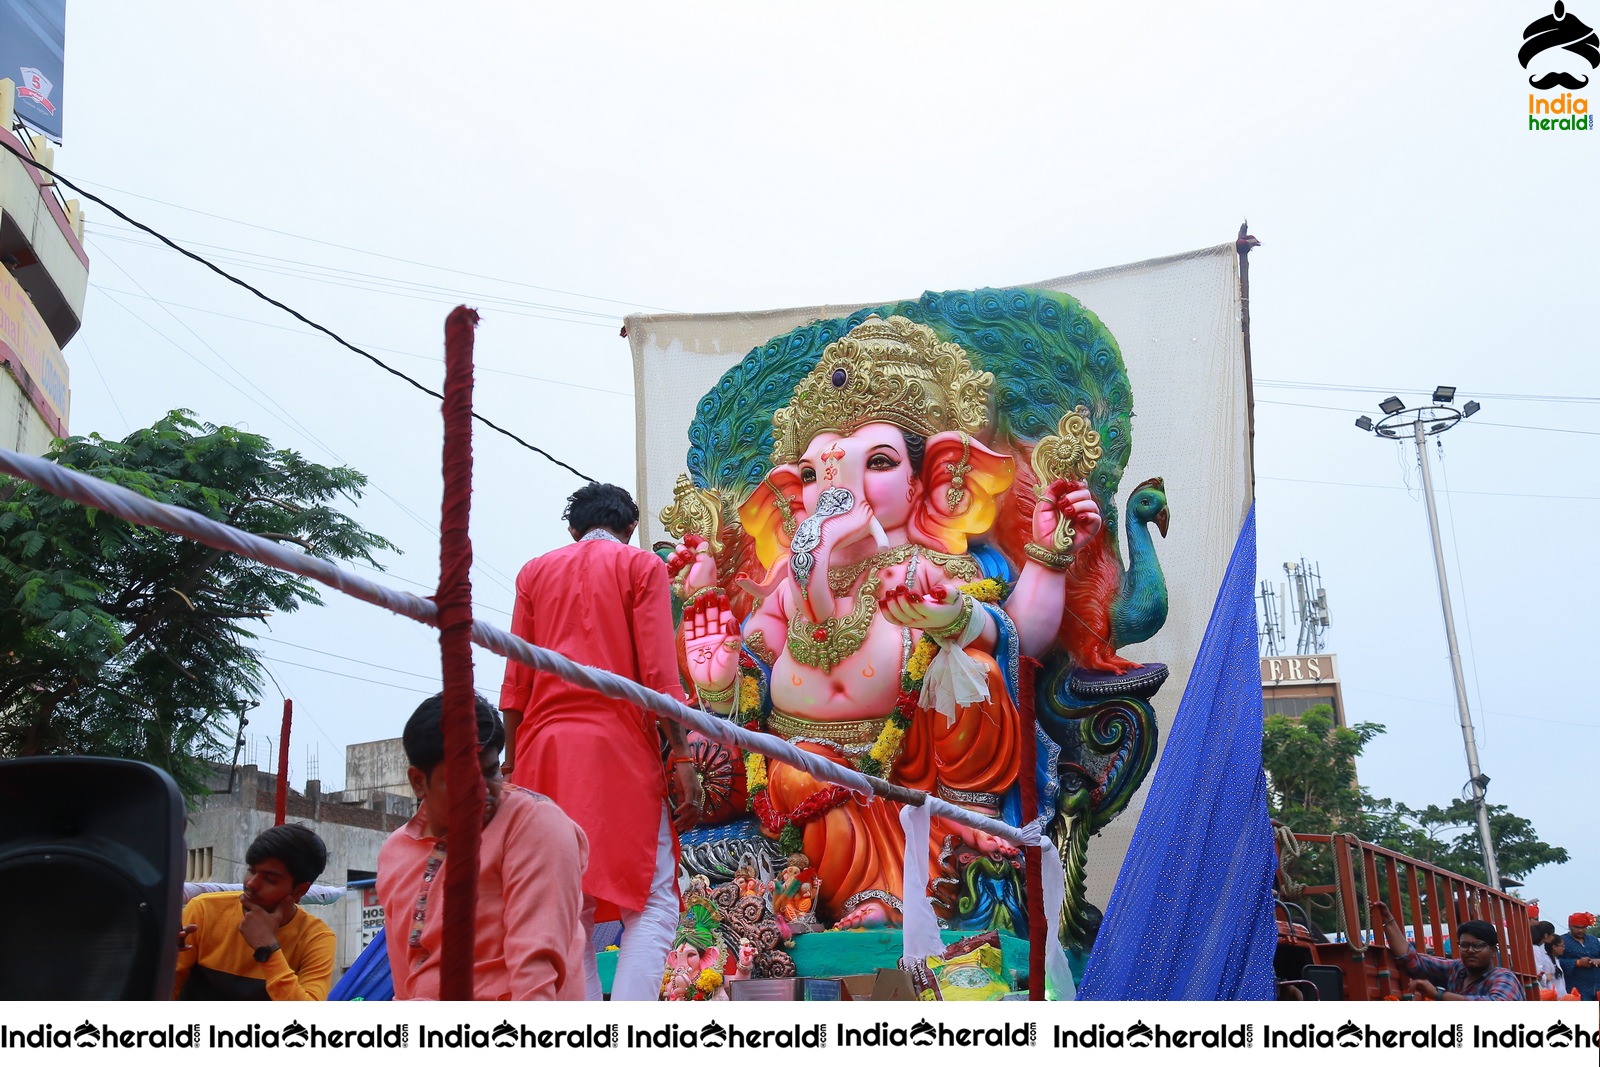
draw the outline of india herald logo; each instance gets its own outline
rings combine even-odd
[[[1519,63],[1525,70],[1536,56],[1559,49],[1555,55],[1546,57],[1545,63],[1574,65],[1570,57],[1575,56],[1585,61],[1591,70],[1600,67],[1600,36],[1574,14],[1570,14],[1562,0],[1557,0],[1550,15],[1544,16],[1527,25],[1523,32],[1523,43],[1518,52]],[[1575,90],[1584,88],[1588,84],[1589,76],[1560,69],[1529,77],[1529,83],[1536,89],[1544,90],[1558,87]]]

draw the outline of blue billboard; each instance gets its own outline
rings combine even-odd
[[[0,0],[0,78],[8,78],[16,84],[15,108],[17,117],[30,127],[59,144],[62,140],[62,95],[66,0]]]

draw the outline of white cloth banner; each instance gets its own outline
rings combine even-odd
[[[1136,556],[1153,566],[1157,558],[1167,591],[1166,623],[1143,640],[1117,649],[1119,655],[1141,663],[1165,663],[1171,674],[1151,702],[1163,740],[1178,705],[1219,584],[1252,495],[1248,378],[1243,352],[1236,249],[1232,241],[1217,247],[1027,284],[1022,288],[1070,294],[1116,339],[1131,396],[1122,397],[1131,447],[1109,507],[1117,517],[1115,553],[1131,574]],[[743,313],[629,316],[626,331],[634,356],[642,544],[669,540],[659,515],[674,499],[674,484],[690,466],[691,424],[725,375],[756,349],[771,363],[784,358],[771,344],[809,324],[896,302],[888,300]],[[1087,899],[1097,907],[1105,907],[1143,804],[1143,787],[1110,824],[1098,827],[1087,859]],[[1134,521],[1128,508],[1137,488],[1151,484],[1164,486],[1168,529],[1157,538],[1154,523]],[[740,400],[766,411],[774,398],[752,394]],[[702,419],[697,448],[714,451]],[[976,343],[969,345],[980,366],[985,358]],[[729,432],[760,430],[756,421]],[[740,474],[747,486],[761,480]]]

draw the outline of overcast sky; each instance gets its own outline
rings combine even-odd
[[[1515,61],[1524,24],[1550,12],[1546,3],[1040,4],[535,5],[284,2],[267,4],[69,2],[63,172],[430,385],[440,382],[442,317],[458,301],[480,307],[478,410],[600,479],[634,484],[632,372],[620,317],[632,311],[726,311],[869,301],[1047,278],[1230,241],[1245,218],[1263,246],[1251,257],[1261,574],[1279,582],[1286,559],[1321,564],[1350,719],[1387,725],[1359,765],[1365,786],[1416,806],[1450,801],[1467,778],[1414,453],[1359,433],[1351,422],[1391,393],[1419,400],[1441,382],[1484,404],[1479,416],[1445,436],[1434,470],[1483,769],[1491,792],[1574,857],[1528,880],[1550,915],[1599,908],[1592,768],[1600,732],[1590,699],[1596,583],[1590,553],[1599,491],[1593,202],[1600,132],[1527,131],[1528,74]],[[438,405],[89,205],[90,291],[83,330],[70,346],[74,432],[120,436],[178,406],[371,476],[358,518],[406,549],[385,562],[399,587],[428,591],[437,577]],[[396,735],[410,707],[439,686],[431,632],[330,592],[328,607],[274,620],[263,647],[277,682],[296,702],[292,773],[342,785],[344,745]],[[477,435],[474,596],[485,619],[506,626],[516,569],[566,538],[558,517],[574,478],[501,437]],[[264,763],[279,701],[271,686],[248,731]],[[478,686],[496,694],[503,663],[480,653]],[[1569,9],[1600,26],[1600,0]]]

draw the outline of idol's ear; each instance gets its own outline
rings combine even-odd
[[[779,560],[788,558],[791,538],[798,524],[807,516],[798,464],[776,466],[738,509],[740,520],[746,532],[754,541],[758,557],[768,572]]]
[[[966,552],[968,535],[988,531],[996,519],[996,498],[1012,484],[1016,472],[1013,457],[989,449],[965,431],[950,431],[927,438],[921,477],[923,488],[919,506],[910,519],[918,535],[914,539],[952,553]]]

